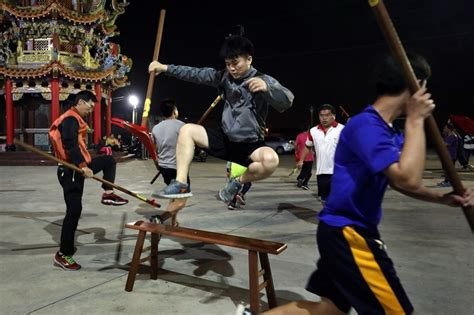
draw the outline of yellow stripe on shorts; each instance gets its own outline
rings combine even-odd
[[[401,305],[376,260],[365,239],[351,227],[347,226],[343,228],[343,234],[349,245],[355,261],[363,277],[373,293],[383,308],[386,314],[405,314],[405,313]]]

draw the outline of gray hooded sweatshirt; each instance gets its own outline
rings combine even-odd
[[[223,131],[232,142],[238,142],[251,143],[264,140],[265,131],[269,105],[276,109],[277,111],[282,112],[291,107],[294,97],[291,91],[284,87],[276,80],[272,77],[264,74],[259,73],[256,69],[252,68],[241,78],[235,79],[225,70],[218,71],[212,68],[198,68],[183,66],[169,65],[165,74],[172,77],[189,82],[206,85],[218,88],[219,93],[225,102],[221,122]],[[259,77],[267,83],[268,88],[268,92],[263,92],[251,93],[245,81],[253,77]]]

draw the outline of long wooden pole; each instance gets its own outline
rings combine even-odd
[[[153,72],[149,74],[149,76],[146,97],[144,104],[144,108],[142,116],[141,126],[148,129],[148,116],[150,109],[154,83],[155,73]],[[153,61],[157,61],[159,56],[163,30],[166,11],[163,9],[160,10],[160,14],[158,26],[156,36],[154,51],[153,57]]]
[[[73,164],[69,163],[38,149],[19,140],[15,139],[14,143],[22,147],[27,150],[38,154],[50,160],[53,160],[60,163],[66,167],[75,171],[83,175],[85,174],[82,169]],[[101,178],[93,176],[91,178],[113,188],[123,192],[142,201],[151,205],[154,207],[161,207],[156,201],[152,199],[148,199],[145,197],[133,192],[126,189],[120,186]]]
[[[202,125],[202,124],[206,119],[211,112],[221,99],[221,96],[217,96],[206,111],[201,117],[197,123],[198,125]]]
[[[368,2],[371,7],[379,25],[389,45],[392,52],[402,67],[410,92],[413,94],[420,89],[420,86],[401,42],[387,10],[384,4],[383,0],[369,0]],[[428,134],[434,143],[436,151],[440,158],[442,166],[445,171],[448,178],[453,185],[454,191],[457,195],[463,195],[465,189],[455,169],[445,144],[433,116],[430,115],[426,120],[426,126]],[[474,233],[474,209],[471,207],[463,207],[463,211],[466,218],[473,233]]]

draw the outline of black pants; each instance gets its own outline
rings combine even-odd
[[[331,182],[332,174],[319,174],[321,175],[317,175],[318,195],[322,200],[326,201],[328,196],[329,196],[331,188]]]
[[[60,252],[65,255],[70,256],[74,255],[74,246],[75,234],[80,216],[82,211],[82,199],[85,177],[77,172],[60,165],[57,172],[58,179],[63,189],[63,193],[66,206],[66,212],[61,231],[60,248]],[[102,155],[93,159],[88,166],[95,174],[103,170],[103,178],[108,181],[115,182],[116,162],[112,156]],[[102,186],[104,190],[113,189],[103,184]]]
[[[298,182],[302,181],[301,182],[301,183],[303,186],[307,186],[310,179],[312,175],[312,171],[313,161],[304,161],[300,172],[297,178]]]
[[[159,171],[161,174],[166,185],[169,185],[173,179],[176,179],[177,172],[176,169],[170,168],[166,168],[159,166]],[[187,184],[190,185],[190,179],[188,174],[187,179]]]

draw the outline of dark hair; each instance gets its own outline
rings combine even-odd
[[[329,104],[325,104],[321,105],[318,109],[318,113],[319,113],[324,110],[330,110],[333,115],[336,115],[336,111],[334,107],[335,106],[333,106]]]
[[[175,101],[170,99],[166,99],[160,103],[160,109],[164,117],[167,118],[171,117],[176,107],[176,105]]]
[[[87,90],[85,90],[78,92],[75,96],[73,106],[79,105],[78,104],[80,100],[83,100],[87,102],[88,102],[92,100],[94,103],[97,102],[96,96],[91,91]]]
[[[376,86],[376,96],[380,96],[385,94],[390,95],[396,95],[401,93],[408,87],[405,80],[402,67],[396,59],[391,55],[385,55],[378,62],[374,71]],[[421,80],[425,80],[429,78],[431,74],[431,70],[430,66],[424,57],[418,54],[412,53],[407,53],[407,55],[417,79]]]
[[[245,37],[238,35],[232,35],[227,37],[225,41],[221,47],[219,55],[223,59],[232,59],[236,58],[240,56],[253,56],[254,52],[254,47],[251,41]]]
[[[302,132],[308,131],[312,126],[311,127],[310,123],[301,123],[299,127],[299,131]]]

